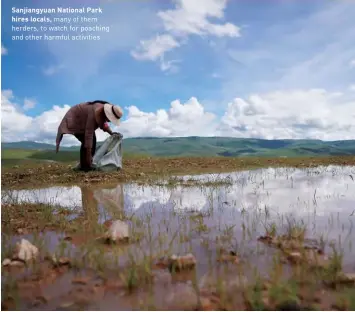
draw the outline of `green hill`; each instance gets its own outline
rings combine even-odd
[[[303,140],[278,140],[246,139],[223,137],[188,137],[166,138],[151,138],[132,138],[124,139],[123,144],[124,156],[140,155],[165,157],[202,156],[220,156],[231,157],[260,156],[275,157],[286,156],[290,157],[307,156],[355,155],[355,140],[339,141]],[[6,163],[15,163],[21,159],[25,159],[29,161],[47,160],[58,161],[73,161],[78,160],[79,146],[65,147],[61,147],[60,153],[56,154],[54,145],[26,141],[20,142],[2,143],[2,161]]]
[[[32,150],[48,150],[55,149],[55,147],[53,144],[41,143],[30,141],[20,141],[18,142],[2,142],[1,145],[1,149],[4,150],[11,149]],[[72,147],[61,146],[61,150],[77,150],[79,146],[70,146]]]
[[[154,156],[225,156],[229,157],[248,156],[285,156],[328,155],[355,155],[355,140],[329,142],[317,140],[273,140],[251,139],[245,139],[222,137],[182,137],[178,138],[136,138],[123,140],[123,149],[129,153],[146,154]]]

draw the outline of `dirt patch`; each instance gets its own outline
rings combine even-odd
[[[154,180],[165,178],[174,175],[188,175],[202,173],[226,172],[267,167],[315,167],[321,165],[355,165],[355,156],[345,156],[342,157],[272,158],[220,158],[222,157],[206,158],[201,157],[191,158],[187,157],[181,158],[157,158],[125,159],[123,162],[123,170],[112,173],[91,172],[87,173],[76,172],[72,170],[73,164],[46,164],[42,163],[29,168],[3,168],[2,175],[2,188],[20,188],[65,184],[82,184],[127,182],[138,181],[150,183]]]

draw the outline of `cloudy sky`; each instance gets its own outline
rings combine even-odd
[[[126,137],[149,136],[219,136],[272,138],[314,138],[328,140],[355,139],[355,0],[326,1],[272,0],[172,0],[168,1],[90,0],[75,1],[43,0],[15,0],[2,3],[2,126],[2,141],[31,140],[54,143],[58,124],[70,106],[84,101],[99,99],[110,101],[124,108],[125,117],[118,131]],[[110,31],[93,34],[101,37],[100,41],[12,41],[12,7],[59,7],[100,6],[103,11],[97,25],[110,27]],[[75,144],[76,140],[68,136],[62,143]],[[106,137],[101,131],[96,130],[100,140]]]

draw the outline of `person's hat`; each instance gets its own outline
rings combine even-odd
[[[104,104],[104,111],[106,116],[109,120],[111,122],[116,125],[119,125],[121,117],[122,117],[123,113],[122,109],[118,106],[111,104]]]

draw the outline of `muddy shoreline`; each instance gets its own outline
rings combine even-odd
[[[160,158],[124,159],[123,164],[123,170],[112,173],[93,172],[85,173],[76,172],[72,170],[74,164],[62,163],[51,164],[43,163],[29,167],[23,167],[15,166],[12,168],[2,168],[2,189],[8,189],[29,188],[45,186],[65,185],[78,184],[78,185],[129,182],[135,182],[150,183],[155,182],[160,179],[166,179],[170,176],[175,175],[187,175],[207,173],[219,173],[261,168],[266,167],[284,167],[309,168],[319,166],[335,165],[350,166],[355,165],[355,156],[339,156],[335,157],[324,157],[270,158],[253,157],[243,158],[224,158],[220,157],[208,158],[201,157],[167,158]]]

